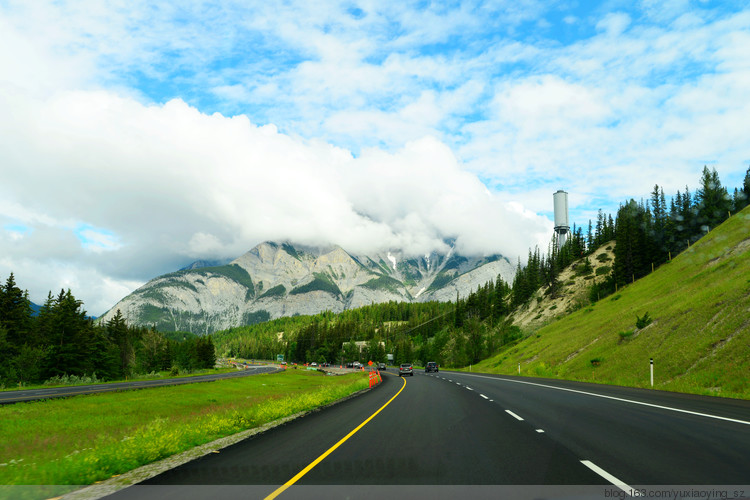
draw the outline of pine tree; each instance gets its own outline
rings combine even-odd
[[[11,272],[4,286],[0,285],[0,326],[4,327],[6,332],[6,341],[8,345],[10,356],[15,355],[20,349],[22,345],[29,343],[30,338],[32,309],[27,294],[16,285],[14,274]]]
[[[618,284],[630,283],[634,278],[638,278],[650,272],[650,244],[648,236],[648,225],[646,211],[644,205],[639,205],[632,199],[627,203],[619,208],[617,216],[614,274]]]
[[[659,234],[663,234],[664,227],[666,220],[666,207],[664,203],[664,197],[663,190],[660,191],[659,185],[655,185],[651,195],[650,203],[652,211],[653,225],[655,232]]]
[[[607,240],[605,235],[606,225],[607,221],[601,208],[600,209],[596,216],[596,233],[594,233],[594,245],[598,247]]]
[[[454,315],[454,327],[459,328],[463,325],[464,317],[464,308],[460,299],[458,292],[457,291],[456,298],[455,308]]]
[[[49,349],[44,372],[46,377],[68,374],[80,376],[93,373],[97,354],[95,350],[96,342],[92,321],[86,317],[86,312],[82,308],[82,302],[76,299],[70,291],[61,290],[60,294],[50,303],[46,303],[40,314],[40,320],[44,323],[47,330]]]
[[[129,377],[132,373],[132,369],[135,362],[135,350],[133,340],[131,336],[131,331],[128,327],[124,319],[120,310],[118,309],[114,317],[107,322],[106,327],[107,333],[110,340],[115,347],[115,350],[118,356],[118,369],[120,377]]]
[[[648,235],[649,241],[649,256],[652,262],[656,264],[660,264],[666,261],[668,257],[668,250],[666,246],[666,242],[667,208],[664,199],[663,190],[660,190],[659,186],[655,185],[651,195],[650,201],[652,212],[649,222],[649,231]]]
[[[722,186],[717,172],[715,168],[710,171],[704,165],[701,181],[701,186],[696,193],[696,224],[700,229],[701,233],[705,233],[710,229],[715,227],[727,218],[730,207],[729,202],[729,197],[726,189]]]
[[[506,298],[509,292],[509,286],[503,281],[502,276],[498,274],[495,284],[495,287],[493,299],[493,320],[496,321],[502,317],[506,316],[509,312]]]
[[[197,360],[197,366],[200,368],[210,369],[214,368],[216,361],[215,348],[211,336],[204,337],[199,337],[197,340],[196,350]]]
[[[732,198],[731,207],[732,212],[736,213],[740,211],[750,203],[750,167],[748,167],[742,184],[739,188],[735,188]]]

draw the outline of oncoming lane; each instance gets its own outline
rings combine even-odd
[[[199,375],[200,376],[163,379],[145,380],[130,382],[85,385],[24,390],[4,391],[0,392],[0,404],[11,404],[21,402],[99,393],[104,392],[111,392],[195,383],[208,382],[219,380],[282,371],[279,367],[271,365],[249,367],[248,369],[219,374]]]

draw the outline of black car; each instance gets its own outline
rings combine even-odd
[[[438,373],[440,371],[436,362],[428,362],[425,367],[425,371],[426,373],[430,372],[434,372]]]
[[[377,365],[378,370],[386,370],[386,364],[381,362],[382,363],[378,363],[378,367]]]
[[[413,376],[413,368],[412,364],[401,364],[399,368],[399,376],[403,376],[408,375]]]

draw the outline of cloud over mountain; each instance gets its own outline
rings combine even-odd
[[[571,220],[584,224],[601,208],[612,213],[626,197],[646,197],[656,183],[669,195],[696,183],[703,164],[715,165],[729,188],[740,184],[750,157],[750,142],[744,126],[749,113],[750,15],[746,2],[543,2],[539,0],[410,4],[398,1],[302,2],[185,1],[181,3],[13,0],[0,3],[0,275],[12,272],[37,302],[49,291],[70,286],[96,315],[147,279],[195,260],[239,255],[261,241],[290,239],[309,244],[329,241],[358,252],[393,246],[417,253],[440,248],[449,236],[463,253],[499,252],[523,257],[536,243],[546,247],[551,225],[551,193],[562,187],[570,192]]]
[[[243,116],[206,115],[177,99],[162,105],[148,105],[107,92],[62,92],[46,99],[20,95],[0,104],[0,113],[6,116],[32,116],[34,120],[18,121],[3,130],[0,153],[15,172],[4,184],[5,214],[13,213],[14,223],[23,225],[27,232],[3,243],[31,258],[49,262],[61,259],[61,251],[71,261],[121,280],[143,280],[195,258],[218,258],[239,255],[262,240],[289,240],[309,245],[335,244],[362,253],[399,249],[416,256],[447,248],[443,240],[452,237],[463,254],[477,255],[496,253],[520,255],[531,245],[544,244],[550,235],[550,221],[504,202],[461,166],[449,148],[433,137],[425,137],[391,153],[369,148],[355,158],[350,152],[316,140],[305,140],[280,133],[273,125],[257,126]],[[22,208],[9,200],[26,200]]]

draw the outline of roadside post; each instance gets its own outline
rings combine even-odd
[[[650,379],[651,387],[653,387],[654,383],[654,363],[653,358],[650,358]]]

